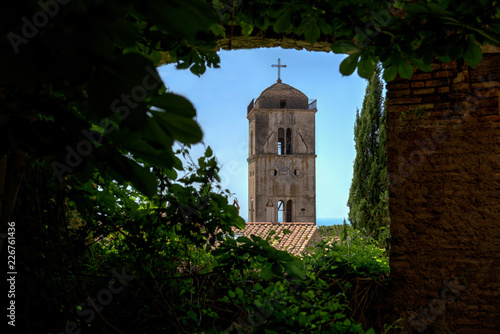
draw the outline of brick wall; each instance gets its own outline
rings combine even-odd
[[[500,54],[485,54],[480,64],[474,68],[456,62],[435,64],[431,73],[418,72],[409,80],[397,79],[387,85],[388,108],[387,135],[388,168],[390,184],[391,248],[391,274],[393,278],[393,297],[396,314],[405,318],[406,332],[443,333],[500,333],[500,118],[499,103],[500,81]]]

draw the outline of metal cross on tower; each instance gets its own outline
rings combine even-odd
[[[287,67],[287,65],[281,65],[281,62],[279,57],[278,59],[278,63],[277,65],[275,64],[270,65],[273,67],[278,67],[278,78],[277,82],[280,83],[282,82],[280,78],[280,71],[281,67]]]

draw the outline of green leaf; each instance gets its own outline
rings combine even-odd
[[[265,334],[279,334],[279,333],[273,330],[264,329]]]
[[[254,26],[253,25],[248,23],[244,21],[240,22],[240,24],[242,30],[242,34],[245,36],[249,36],[252,32],[254,28]]]
[[[354,53],[343,60],[339,67],[339,69],[340,73],[344,76],[348,76],[352,74],[358,65],[359,53]]]
[[[189,117],[193,117],[196,115],[196,111],[193,105],[190,101],[183,97],[172,93],[167,93],[159,95],[150,98],[149,103],[154,106],[165,110]]]
[[[390,65],[390,66],[384,69],[383,75],[383,79],[387,82],[389,82],[395,79],[398,71],[398,69],[396,66],[392,65]]]
[[[447,63],[451,61],[451,57],[448,55],[441,55],[439,56],[438,57],[439,61],[444,62],[442,63]]]
[[[210,27],[210,29],[215,36],[220,36],[224,38],[226,37],[225,30],[224,26],[222,24],[216,23],[218,24],[212,24]]]
[[[234,292],[230,290],[229,292],[228,290],[228,294],[230,298],[235,298],[236,296],[235,292]]]
[[[210,146],[208,146],[205,153],[205,157],[209,158],[210,157],[213,155],[213,152]]]
[[[156,50],[152,50],[149,55],[149,59],[153,62],[153,64],[157,65],[161,62],[162,58],[162,55],[160,51]]]
[[[469,66],[474,67],[481,61],[482,57],[482,51],[480,47],[480,46],[475,43],[475,38],[473,35],[469,35],[468,45],[463,57]]]
[[[186,313],[188,317],[194,320],[197,320],[197,316],[195,312],[192,310],[190,310]]]
[[[414,72],[414,70],[413,66],[408,63],[404,61],[403,61],[399,64],[398,68],[398,72],[401,77],[405,79],[410,79],[412,76]]]
[[[128,162],[128,167],[133,172],[130,176],[130,181],[137,190],[150,197],[156,194],[157,186],[157,180],[154,174],[147,169],[143,167],[135,162],[127,158],[123,158]]]
[[[426,4],[422,3],[414,3],[406,5],[406,12],[410,14],[416,14],[427,13],[430,11]]]
[[[276,22],[273,27],[275,32],[279,33],[282,32],[286,32],[291,25],[290,16],[290,12],[288,11],[283,11],[276,21]]]
[[[289,274],[292,276],[297,277],[302,280],[306,278],[305,272],[301,270],[298,266],[292,264],[292,265],[285,266],[285,268],[288,274]]]
[[[317,22],[311,22],[307,27],[304,35],[306,40],[310,43],[312,44],[317,41],[320,36],[320,29],[316,23]]]
[[[374,71],[375,65],[375,63],[371,57],[363,56],[360,60],[358,64],[358,73],[360,77],[367,79],[371,77]]]
[[[165,131],[155,119],[148,118],[146,124],[145,129],[147,132],[146,138],[153,142],[161,144],[165,148],[169,149],[172,145],[174,140],[173,140],[172,136]]]
[[[269,265],[263,268],[262,268],[261,272],[261,276],[264,280],[268,280],[271,279],[272,275],[273,275],[272,266],[273,265]]]
[[[190,118],[182,116],[176,113],[168,111],[152,111],[151,112],[155,118],[156,117],[163,127],[169,131],[173,138],[183,143],[190,144],[198,143],[202,138],[203,135],[201,129],[197,123],[197,122]]]
[[[282,268],[280,264],[278,263],[274,263],[271,268],[272,268],[272,272],[277,276],[278,276],[278,277],[282,275]]]
[[[177,172],[173,169],[164,169],[164,171],[163,171],[166,177],[171,180],[176,180],[178,175],[177,176]]]
[[[232,225],[240,229],[244,229],[246,223],[244,219],[239,216],[232,220]]]
[[[160,28],[176,37],[182,37],[193,41],[201,31],[208,31],[211,24],[216,23],[217,17],[214,11],[204,2],[196,0],[188,0],[168,2],[160,2],[153,0],[148,0],[141,6],[147,6],[149,10],[149,16]]]
[[[339,40],[332,44],[331,48],[334,53],[338,54],[345,53],[349,53],[352,51],[356,51],[360,48],[357,45],[349,41],[341,40]]]
[[[425,72],[429,72],[433,70],[432,69],[431,63],[427,63],[424,59],[413,59],[413,63],[416,68],[420,70]]]
[[[235,240],[238,241],[240,243],[244,243],[248,244],[253,242],[247,237],[240,237]]]

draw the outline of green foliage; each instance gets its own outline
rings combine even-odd
[[[340,237],[341,232],[343,227],[340,225],[332,225],[330,226],[318,226],[318,233],[319,233],[321,237]]]
[[[352,226],[357,229],[363,229],[367,234],[378,238],[381,233],[382,229],[387,229],[389,225],[387,168],[385,127],[385,112],[383,112],[383,101],[382,92],[383,86],[380,76],[380,66],[368,82],[361,112],[357,111],[354,132],[356,155],[353,170],[353,177],[348,200],[349,214],[349,220]]]
[[[175,157],[172,148],[173,142],[196,143],[202,139],[202,132],[196,121],[194,106],[183,97],[167,92],[155,68],[163,57],[178,63],[178,68],[190,68],[195,75],[201,75],[207,66],[218,66],[219,59],[214,49],[215,41],[208,27],[217,21],[215,12],[201,0],[156,2],[152,1],[72,1],[64,5],[50,1],[44,6],[33,0],[13,3],[4,14],[0,24],[2,31],[10,32],[0,37],[0,67],[3,73],[0,79],[2,116],[0,123],[0,157],[17,150],[25,151],[31,158],[49,161],[58,182],[64,183],[68,174],[75,174],[83,183],[97,170],[104,179],[128,182],[147,196],[153,196],[158,185],[153,174],[141,164],[146,163],[165,169],[180,168],[179,160]],[[40,23],[40,13],[47,18],[45,25]]]
[[[317,245],[314,253],[310,254],[307,261],[311,261],[320,268],[319,273],[323,275],[345,278],[352,277],[370,277],[380,279],[384,279],[388,278],[389,270],[389,263],[387,253],[382,244],[372,237],[368,237],[360,230],[349,227],[344,239],[338,242],[333,242],[325,241]],[[318,266],[319,262],[322,266]]]
[[[412,3],[405,1],[397,1],[392,4],[387,2],[362,0],[350,2],[315,1],[312,5],[306,1],[250,0],[231,3],[224,6],[225,1],[214,1],[214,6],[219,12],[220,21],[216,30],[218,36],[230,37],[234,34],[280,38],[284,35],[296,39],[302,39],[309,43],[331,41],[333,52],[349,54],[340,67],[340,72],[344,75],[350,75],[357,69],[360,76],[369,80],[375,69],[375,64],[381,62],[385,72],[384,80],[388,81],[393,80],[398,73],[402,78],[411,78],[415,69],[431,71],[431,63],[437,57],[444,62],[457,59],[463,59],[471,66],[475,66],[482,58],[481,46],[486,44],[500,45],[500,12],[496,1],[486,1],[458,4],[445,0],[436,0]]]
[[[340,65],[341,74],[350,75],[356,70],[361,77],[370,78],[381,61],[386,82],[399,76],[410,79],[415,67],[428,72],[435,57],[444,62],[461,58],[473,67],[481,60],[483,44],[500,45],[500,12],[495,1],[454,4],[440,0],[408,4],[397,0],[395,6],[406,11],[401,15],[389,15],[387,2],[361,0],[353,2],[256,0],[236,2],[192,0],[71,1],[67,3],[31,0],[11,3],[0,21],[0,26],[6,33],[0,37],[0,177],[6,184],[0,206],[0,229],[11,219],[19,226],[18,251],[19,265],[16,296],[20,330],[61,332],[73,324],[84,333],[128,331],[145,332],[237,332],[249,326],[262,333],[364,333],[357,305],[360,299],[351,281],[361,278],[383,283],[389,271],[382,245],[343,225],[340,244],[323,243],[302,260],[270,246],[269,241],[255,237],[233,239],[233,228],[245,226],[236,208],[228,203],[229,192],[220,189],[217,162],[210,147],[197,161],[184,166],[181,158],[190,158],[186,147],[174,153],[173,143],[194,144],[203,138],[193,105],[183,97],[168,92],[155,67],[167,61],[200,76],[208,67],[217,67],[216,39],[239,35],[254,36],[272,32],[309,42],[332,41],[333,52],[350,54]],[[390,231],[379,223],[385,223],[387,194],[379,181],[385,179],[383,144],[385,137],[382,108],[366,109],[382,103],[371,93],[357,119],[358,141],[373,162],[357,161],[364,176],[353,181],[353,227],[362,226],[383,241]],[[124,273],[128,280],[105,301],[102,295],[117,283],[116,273]]]
[[[72,183],[73,187],[65,192],[65,204],[61,207],[58,194],[38,199],[45,209],[41,213],[34,208],[25,210],[18,221],[27,221],[36,216],[42,222],[31,227],[30,248],[22,248],[23,268],[18,284],[23,287],[17,300],[28,309],[37,309],[36,315],[26,320],[31,328],[42,318],[49,331],[61,331],[68,321],[73,322],[84,332],[114,332],[114,327],[126,332],[154,332],[166,327],[172,332],[237,333],[253,327],[255,333],[368,333],[352,311],[352,299],[356,294],[350,279],[362,277],[384,280],[388,269],[379,249],[353,231],[349,232],[347,242],[337,245],[323,243],[302,259],[271,247],[272,236],[266,240],[253,236],[235,238],[232,227],[244,227],[244,222],[237,214],[236,208],[228,204],[228,193],[218,187],[219,169],[211,149],[207,148],[205,155],[195,160],[191,159],[187,148],[182,148],[175,153],[188,161],[182,176],[171,170],[153,169],[161,190],[152,200],[126,184],[109,182],[98,174],[94,174],[92,183]],[[112,300],[103,306],[97,298],[97,306],[102,308],[101,318],[87,303],[87,298],[95,298],[107,289],[116,272],[130,276],[125,288],[112,295]],[[28,193],[35,197],[47,184],[40,184],[36,179],[50,172],[49,166],[41,164],[25,180]],[[62,207],[66,210],[65,225],[50,224]],[[27,292],[34,289],[40,292],[28,298]],[[28,198],[23,192],[21,199]]]

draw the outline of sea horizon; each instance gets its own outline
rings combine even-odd
[[[321,226],[344,225],[343,224],[344,218],[316,218],[316,225]],[[347,219],[346,217],[346,222],[349,223]]]
[[[344,225],[343,224],[344,218],[317,218],[316,221],[316,225],[321,226]],[[346,221],[349,225],[349,223],[346,217]],[[248,219],[245,219],[245,222],[248,222]]]

